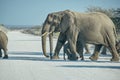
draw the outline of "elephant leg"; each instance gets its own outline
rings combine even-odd
[[[2,57],[2,52],[0,48],[0,57]]]
[[[103,45],[95,45],[94,53],[93,53],[91,57],[88,58],[92,60],[93,60],[93,61],[98,59],[100,50],[102,46]]]
[[[116,49],[114,45],[113,47],[111,46],[107,49],[109,49],[112,55],[112,57],[111,61],[119,61],[119,54],[118,54]]]
[[[116,48],[117,52],[119,55],[120,57],[120,41],[118,42],[116,42]]]
[[[65,50],[63,50],[64,54],[64,58],[63,56],[64,60],[66,60],[65,57],[65,53],[68,57],[68,60],[71,53],[70,51],[70,47],[68,43],[66,44],[65,44],[63,49]]]
[[[65,55],[65,53],[63,53],[63,59],[66,60]]]
[[[75,43],[76,39],[75,41],[70,39],[69,38],[68,42],[70,46],[70,50],[71,54],[69,56],[69,60],[77,60],[78,58],[77,52],[76,49],[76,41]]]
[[[85,54],[90,54],[89,48],[88,44],[85,44],[85,50],[86,50]]]
[[[79,48],[79,49],[78,53],[82,61],[83,60],[84,60],[83,52],[83,48]]]
[[[73,58],[71,51],[70,52],[70,47],[67,43],[67,46],[64,47],[64,60],[67,60],[65,58],[65,54],[67,54],[69,60],[70,59],[71,61],[72,56]]]
[[[77,45],[76,43],[77,47],[76,45],[77,51],[82,61],[83,59],[84,61],[83,50],[83,44],[82,46],[81,42],[77,41]]]
[[[3,49],[4,51],[4,55],[3,59],[8,59],[7,49]]]
[[[78,32],[73,30],[67,33],[71,33],[67,36],[69,47],[70,45],[70,51],[71,53],[69,57],[69,60],[78,60],[79,55],[78,54],[76,50],[77,50],[76,45],[78,37]]]
[[[52,58],[53,59],[59,59],[59,55],[58,57],[60,50],[66,41],[66,35],[62,33],[61,32],[58,38],[57,44],[55,50],[55,52]]]
[[[68,51],[67,50],[69,46],[68,47],[68,43],[64,45],[63,50],[63,59],[66,60],[65,55],[66,54],[68,54]]]
[[[106,54],[107,49],[104,45],[101,53],[101,54],[106,55],[107,53]]]

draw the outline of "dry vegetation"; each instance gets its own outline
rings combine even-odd
[[[38,36],[42,35],[41,34],[41,28],[43,27],[39,26],[35,26],[21,30],[22,33],[35,35]]]
[[[8,29],[2,24],[0,24],[0,30],[1,30],[6,33],[7,33]]]
[[[22,33],[29,34],[37,36],[41,36],[41,32],[42,26],[41,26],[37,25],[39,26],[34,26],[29,28],[23,29],[21,31]],[[56,38],[59,36],[59,32],[55,33],[53,33],[53,37]]]

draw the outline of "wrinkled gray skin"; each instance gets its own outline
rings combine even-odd
[[[72,54],[70,51],[70,47],[68,43],[65,43],[63,47],[63,56],[64,60],[66,60],[65,55],[66,53],[68,57],[69,60],[70,58],[70,56],[68,55]],[[81,50],[82,50],[79,42],[77,42],[76,46],[76,50],[79,55],[79,57],[82,59],[80,60],[84,60],[84,57],[82,53],[81,54]],[[86,50],[85,54],[89,54],[90,52],[89,51],[88,44],[84,44],[86,45],[84,46]]]
[[[66,53],[67,55],[69,60],[69,55],[73,53],[70,52],[70,47],[68,43],[65,43],[63,47],[63,56],[64,60],[66,60],[65,55]],[[82,53],[80,53],[81,48],[80,47],[79,43],[76,43],[76,47],[77,49],[76,50],[79,55],[82,61],[83,59],[84,61],[84,57]],[[106,49],[107,51],[106,47],[103,46],[103,48],[101,54],[106,55]],[[84,45],[88,48],[86,49],[90,49],[88,47],[88,45]],[[85,51],[85,53],[86,53],[86,52]],[[89,51],[89,53],[90,53],[90,52]]]
[[[58,57],[58,55],[57,51],[59,51],[60,45],[64,45],[63,44],[64,39],[60,39],[63,38],[64,35],[67,41],[68,39],[68,43],[70,46],[70,51],[72,54],[70,60],[76,60],[78,56],[77,57],[76,45],[77,37],[79,42],[80,40],[80,43],[83,43],[79,46],[83,47],[86,43],[94,44],[95,46],[94,52],[92,56],[89,58],[92,60],[97,60],[98,58],[98,54],[102,46],[106,46],[110,51],[112,53],[112,57],[111,61],[119,61],[119,56],[116,49],[116,45],[115,47],[117,40],[118,42],[117,37],[115,27],[113,23],[110,18],[105,15],[106,14],[96,12],[96,13],[83,14],[81,13],[71,11],[69,12],[68,12],[63,16],[59,26],[60,26],[62,36],[63,37],[59,36],[57,45],[55,51],[55,53],[53,57],[56,58]],[[83,50],[81,50],[81,53],[83,53]]]
[[[69,55],[73,53],[70,52],[70,47],[68,43],[65,43],[63,49],[63,56],[64,60],[66,60],[65,55],[66,53],[67,55],[69,60]],[[76,45],[77,50],[76,48],[76,50],[78,53],[82,61],[83,59],[84,61],[84,57],[82,52],[81,54],[80,51],[81,48],[78,42]],[[106,55],[108,54],[105,52],[107,52],[107,48],[104,46],[103,46],[101,54]],[[120,42],[116,45],[117,51],[119,54],[120,56]],[[88,50],[89,49],[88,44],[85,44],[85,46]],[[86,52],[88,51],[84,52],[87,53],[87,54],[91,52]]]
[[[4,32],[0,31],[0,57],[2,57],[2,50],[1,52],[2,48],[4,52],[4,56],[3,59],[7,59],[8,57],[7,50],[8,38]]]
[[[81,53],[83,53],[83,48],[86,43],[93,44],[95,45],[94,53],[93,54],[90,58],[92,60],[97,60],[99,55],[99,52],[102,46],[106,46],[110,51],[112,55],[112,57],[111,61],[119,61],[119,56],[116,49],[116,46],[115,46],[118,40],[117,41],[117,37],[115,27],[111,19],[104,14],[99,12],[86,14],[71,11],[67,12],[66,12],[64,16],[62,18],[59,25],[60,27],[60,33],[55,50],[55,52],[53,58],[54,59],[58,59],[59,57],[59,52],[61,48],[68,39],[68,43],[70,46],[70,52],[73,54],[69,55],[70,60],[77,60],[78,58],[76,49],[76,45],[77,39],[80,43],[82,48],[81,49]]]
[[[53,46],[53,32],[60,32],[60,26],[59,26],[61,19],[67,11],[68,12],[70,11],[68,10],[64,10],[66,11],[55,12],[48,14],[48,15],[43,25],[42,32],[42,48],[44,56],[49,57],[49,55],[46,54],[46,39],[47,35],[49,35],[50,49],[50,57],[52,58]],[[89,50],[87,45],[85,48],[86,49],[86,53],[89,53]]]

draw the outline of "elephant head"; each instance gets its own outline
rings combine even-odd
[[[46,39],[47,35],[49,35],[50,49],[50,57],[51,55],[52,57],[53,45],[53,32],[60,32],[60,26],[59,25],[61,21],[61,19],[66,11],[69,11],[67,10],[64,11],[56,12],[48,14],[48,15],[43,25],[42,32],[42,48],[44,56],[49,57],[49,55],[46,54]]]

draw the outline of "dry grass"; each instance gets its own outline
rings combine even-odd
[[[6,33],[7,33],[8,29],[3,25],[0,25],[0,30],[1,30]]]
[[[35,26],[33,27],[21,30],[22,33],[29,34],[37,36],[40,36],[41,35],[41,31],[42,27],[40,26]],[[59,34],[59,32],[55,33],[53,35],[54,38],[58,38]]]

